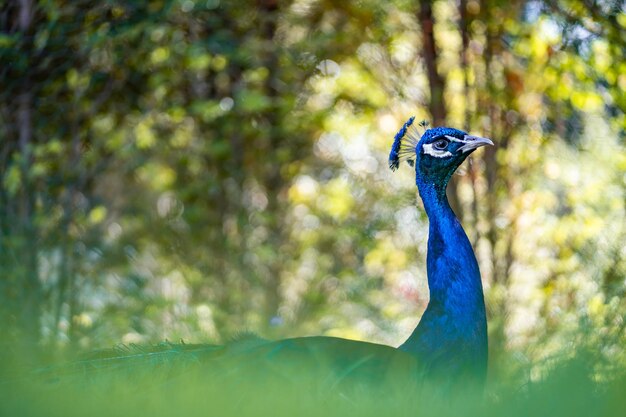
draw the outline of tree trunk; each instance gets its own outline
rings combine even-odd
[[[422,57],[424,61],[429,82],[430,92],[430,96],[429,109],[435,125],[441,125],[445,123],[446,117],[446,109],[444,99],[445,80],[440,76],[437,70],[438,56],[434,35],[434,20],[432,12],[432,0],[420,1],[420,8],[418,12],[418,19],[421,25],[422,43]]]
[[[280,171],[280,165],[278,161],[272,161],[267,166],[264,179],[268,202],[266,209],[268,214],[267,219],[269,234],[268,242],[275,253],[267,268],[268,272],[265,282],[265,302],[264,321],[267,332],[272,333],[273,318],[278,316],[278,311],[281,301],[280,288],[283,265],[280,247],[284,238],[280,223],[281,215],[281,206],[279,200],[284,184]],[[264,52],[264,64],[269,71],[265,84],[265,92],[271,104],[265,115],[270,125],[268,143],[270,154],[275,156],[281,145],[283,137],[278,127],[280,123],[280,109],[278,93],[276,87],[279,82],[279,66],[277,52],[273,45],[276,31],[279,8],[278,0],[260,0],[260,7],[263,13],[262,37],[265,45]]]
[[[433,119],[432,121],[434,126],[442,126],[446,124],[447,111],[444,98],[445,86],[445,79],[439,73],[437,69],[438,61],[438,53],[434,33],[434,19],[432,11],[433,0],[421,0],[417,16],[421,27],[422,43],[422,57],[426,70],[429,83],[430,93],[429,110]],[[463,215],[462,208],[458,195],[458,176],[453,176],[450,181],[447,191],[448,198],[451,206],[456,215],[462,220]]]
[[[463,75],[463,94],[465,105],[463,128],[464,131],[469,132],[471,128],[471,116],[469,76],[469,44],[470,38],[469,27],[470,23],[467,11],[467,0],[460,0],[459,7],[459,29],[462,41],[461,57],[461,67]],[[478,201],[476,180],[478,175],[476,163],[471,155],[468,162],[468,177],[471,184],[472,195],[471,208],[471,221],[472,227],[469,231],[473,247],[477,247],[479,235],[478,230]]]
[[[27,70],[23,77],[17,98],[17,106],[15,118],[18,132],[17,149],[19,153],[19,158],[21,178],[21,188],[16,198],[17,206],[17,225],[16,236],[19,242],[17,246],[15,272],[20,289],[19,298],[21,303],[17,312],[20,340],[24,347],[26,352],[35,354],[40,332],[41,287],[38,274],[37,234],[34,220],[35,214],[35,188],[30,177],[32,162],[33,132],[33,99],[30,72]],[[18,27],[24,39],[24,52],[32,56],[33,44],[32,18],[34,13],[32,0],[21,0],[19,4],[19,23]]]

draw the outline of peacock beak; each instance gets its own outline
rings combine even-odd
[[[487,138],[480,137],[471,135],[465,135],[463,142],[466,143],[458,149],[464,153],[472,151],[480,147],[487,145],[494,145],[493,141]]]

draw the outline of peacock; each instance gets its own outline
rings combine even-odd
[[[166,343],[148,348],[126,347],[94,353],[70,365],[44,372],[59,380],[72,375],[82,380],[85,376],[114,370],[122,373],[124,379],[143,373],[149,374],[147,363],[167,369],[168,376],[194,372],[223,381],[227,379],[236,387],[242,381],[261,381],[253,386],[279,380],[288,385],[306,378],[308,390],[325,389],[346,394],[366,384],[389,387],[407,381],[417,384],[424,380],[447,383],[461,381],[480,386],[485,379],[487,366],[487,325],[482,285],[478,264],[470,243],[460,223],[449,205],[446,195],[447,184],[454,172],[473,151],[484,145],[494,145],[491,140],[446,127],[429,128],[421,136],[412,116],[396,134],[389,158],[389,167],[395,171],[403,160],[415,169],[416,184],[429,220],[427,271],[430,299],[421,320],[408,339],[397,348],[379,344],[322,336],[294,338],[275,341],[267,340],[251,334],[244,334],[225,345],[198,345],[179,343]]]
[[[453,379],[463,376],[468,376],[483,382],[486,375],[488,346],[486,313],[480,273],[477,261],[467,236],[450,206],[446,196],[447,185],[454,172],[473,151],[482,146],[494,144],[490,139],[474,136],[453,128],[441,127],[426,130],[420,138],[412,116],[396,135],[389,159],[389,167],[395,171],[403,160],[415,168],[417,187],[429,220],[429,230],[427,260],[427,273],[430,296],[428,305],[417,327],[398,350],[412,354],[431,373]]]

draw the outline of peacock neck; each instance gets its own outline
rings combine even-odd
[[[400,349],[416,355],[421,362],[430,361],[429,366],[435,368],[440,367],[439,363],[446,367],[454,366],[458,371],[471,369],[472,374],[485,373],[487,356],[487,332],[485,310],[481,280],[478,265],[470,243],[448,202],[445,190],[447,181],[429,181],[418,176],[417,184],[429,221],[429,232],[427,262],[427,270],[430,298],[427,308],[419,324],[413,333]]]

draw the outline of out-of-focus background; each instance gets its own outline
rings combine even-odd
[[[539,363],[564,350],[594,345],[609,362],[625,361],[626,267],[626,131],[626,11],[621,1],[536,1],[450,0],[427,1],[199,1],[16,1],[0,3],[0,323],[2,346],[54,354],[126,344],[168,341],[223,342],[244,330],[272,338],[320,334],[399,345],[417,323],[428,299],[425,266],[427,219],[417,197],[413,170],[404,164],[396,174],[388,170],[387,157],[394,134],[409,116],[492,138],[497,146],[476,152],[453,179],[448,195],[477,251],[486,290],[493,362],[503,351],[521,362]]]

